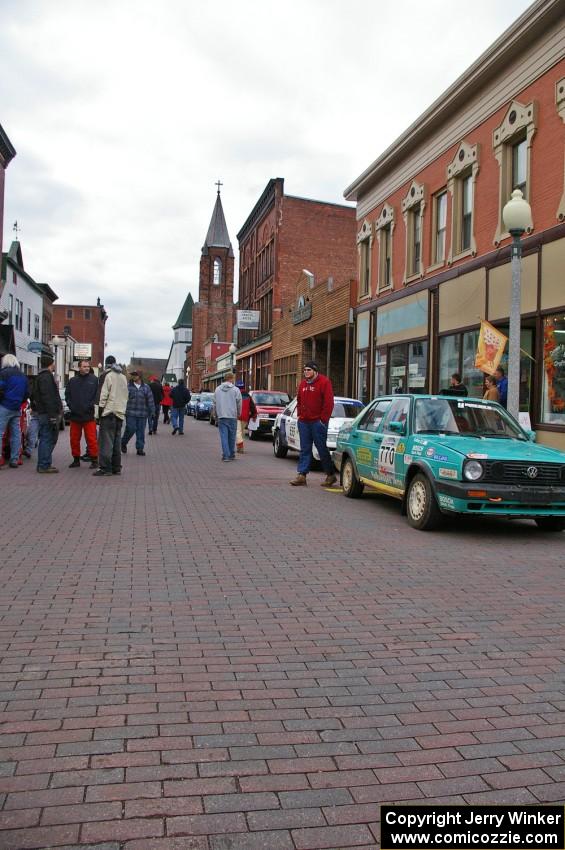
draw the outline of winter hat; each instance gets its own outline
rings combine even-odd
[[[108,355],[105,359],[105,365],[113,365],[116,363],[116,359],[113,355]]]
[[[310,360],[305,363],[305,368],[310,368],[315,371],[319,372],[318,364],[314,361]]]
[[[41,367],[44,368],[48,368],[50,365],[54,363],[54,358],[51,354],[45,353],[41,355]]]

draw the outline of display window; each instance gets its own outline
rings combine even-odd
[[[428,344],[426,340],[415,342],[389,346],[389,392],[396,393],[406,392],[415,393],[425,393],[427,385],[427,372]]]
[[[565,425],[565,313],[544,317],[543,356],[543,385],[542,408],[542,422],[549,424]]]

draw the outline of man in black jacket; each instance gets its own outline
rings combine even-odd
[[[158,425],[160,408],[163,397],[163,389],[161,384],[154,375],[149,380],[149,386],[153,395],[155,407],[155,412],[153,417],[149,419],[149,435],[156,434]]]
[[[98,389],[98,378],[91,372],[90,361],[82,359],[79,363],[79,373],[68,382],[65,392],[65,397],[70,413],[70,443],[73,460],[69,468],[76,468],[80,466],[81,450],[81,438],[83,430],[91,463],[90,468],[94,469],[98,468],[98,447],[96,435],[96,425],[94,415],[94,406]]]
[[[185,410],[185,406],[191,400],[191,395],[189,391],[186,387],[183,379],[179,379],[177,386],[171,391],[172,406],[171,417],[173,428],[172,434],[175,435],[178,430],[179,435],[183,435],[183,430]]]
[[[39,422],[39,439],[37,472],[42,473],[58,473],[58,469],[52,465],[52,453],[58,439],[60,419],[62,415],[62,403],[58,387],[53,375],[55,367],[54,358],[47,353],[41,356],[41,369],[34,382],[33,397],[33,406],[38,416]]]

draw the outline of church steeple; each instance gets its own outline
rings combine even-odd
[[[218,182],[218,188],[216,201],[204,245],[202,248],[202,255],[208,255],[210,248],[224,248],[228,249],[228,257],[234,257],[233,251],[227,228],[220,196],[220,187],[222,184]]]

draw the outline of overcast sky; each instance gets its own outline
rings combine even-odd
[[[0,0],[0,122],[18,153],[6,172],[4,251],[14,237],[12,222],[18,221],[25,268],[35,280],[50,283],[62,303],[95,303],[98,296],[108,311],[107,350],[128,363],[131,354],[167,357],[174,323],[189,290],[197,301],[199,258],[213,209],[218,177],[223,182],[222,203],[237,262],[237,233],[270,178],[284,176],[286,193],[341,203],[344,189],[531,4],[525,0],[477,0],[472,4],[455,4],[450,0],[238,0],[160,0]]]

